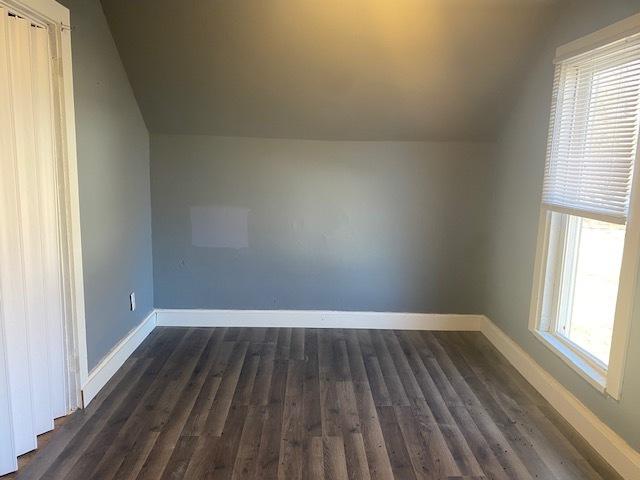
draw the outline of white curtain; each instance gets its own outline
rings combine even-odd
[[[56,178],[52,98],[52,65],[48,30],[25,19],[12,16],[4,9],[0,10],[0,385],[0,474],[16,469],[15,457],[36,448],[36,436],[53,428],[53,420],[67,413],[65,376],[64,336]]]

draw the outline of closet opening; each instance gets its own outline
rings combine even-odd
[[[37,448],[37,436],[54,429],[54,420],[82,407],[81,387],[87,376],[77,170],[71,68],[71,53],[68,10],[55,2],[28,0],[0,0],[0,223],[3,227],[0,231],[0,475],[17,470],[17,457]]]

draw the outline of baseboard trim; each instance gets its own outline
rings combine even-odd
[[[222,327],[266,327],[317,328],[350,328],[423,330],[476,331],[480,329],[483,316],[479,315],[437,314],[378,312],[267,310],[203,310],[189,309],[183,310],[157,309],[157,326]]]
[[[83,408],[86,408],[104,386],[131,355],[135,350],[156,326],[156,312],[154,309],[139,325],[132,330],[101,360],[97,366],[92,369],[85,383],[82,388],[82,394]]]
[[[486,337],[526,379],[576,430],[618,473],[626,479],[640,479],[640,453],[634,449],[623,439],[602,421],[577,398],[550,374],[545,370],[526,352],[488,318],[484,317],[481,326],[481,331]]]

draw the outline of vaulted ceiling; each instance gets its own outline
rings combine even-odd
[[[526,71],[526,66],[553,16],[555,2],[546,0],[102,0],[103,7],[144,117],[151,132],[294,138],[368,140],[493,139]]]

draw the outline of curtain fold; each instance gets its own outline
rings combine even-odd
[[[0,475],[15,470],[17,456],[37,448],[37,436],[54,428],[54,419],[67,413],[61,265],[58,217],[55,143],[50,39],[47,29],[35,26],[27,19],[11,15],[0,7],[0,226],[0,349],[0,451]]]

